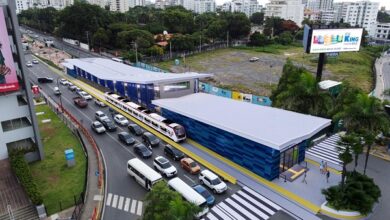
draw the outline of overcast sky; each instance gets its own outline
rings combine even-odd
[[[390,10],[390,0],[374,0],[371,2],[380,2],[380,6],[386,6],[386,9],[389,10]],[[217,4],[218,5],[222,5],[224,3],[230,1],[228,0],[215,0]],[[265,6],[265,4],[269,2],[269,0],[258,0],[258,1],[261,5]],[[351,1],[357,2],[355,1],[357,0],[335,0],[334,2]]]

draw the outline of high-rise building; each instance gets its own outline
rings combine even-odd
[[[356,2],[346,2],[334,3],[334,9],[335,13],[334,16],[334,21],[339,22],[343,20],[344,23],[349,23],[352,27],[356,26],[365,28],[371,37],[375,35],[376,23],[377,14],[379,9],[379,2],[361,1]]]
[[[320,21],[323,23],[329,23],[333,21],[334,14],[333,7],[333,0],[308,0],[306,1],[305,2],[305,6],[304,17],[309,19],[313,21]]]
[[[103,8],[104,8],[109,5],[110,5],[111,0],[85,0],[90,4],[98,5]]]
[[[128,4],[129,7],[132,8],[138,6],[146,6],[146,1],[144,0],[126,0],[129,1]],[[156,5],[158,1],[156,0]]]
[[[16,12],[17,14],[24,10],[26,10],[33,7],[40,8],[52,7],[59,10],[71,5],[74,3],[74,0],[16,0]]]
[[[125,12],[129,10],[129,3],[128,5],[129,1],[127,0],[111,0],[110,7],[110,11],[115,11],[124,13]]]
[[[194,12],[201,14],[207,12],[215,12],[216,8],[215,0],[195,0],[194,3]]]
[[[0,3],[0,107],[0,160],[8,158],[9,151],[16,148],[24,148],[34,151],[29,154],[29,160],[35,160],[44,159],[43,151],[33,104],[31,86],[27,76],[27,70],[25,66],[25,62],[18,22],[16,15],[16,4],[15,0],[1,0]]]
[[[257,12],[259,12],[262,10],[262,6],[260,5],[259,5],[257,0],[232,0],[231,2],[227,2],[222,5],[221,10],[224,11],[236,12],[240,12],[245,13],[249,18],[253,13]]]
[[[270,3],[266,4],[265,17],[278,17],[282,18],[286,20],[291,20],[295,22],[298,26],[301,26],[301,22],[303,21],[304,17],[304,9],[305,5],[303,3],[302,5],[302,0],[270,0]]]
[[[377,23],[375,29],[374,35],[372,36],[376,41],[385,42],[389,43],[390,41],[390,23]]]

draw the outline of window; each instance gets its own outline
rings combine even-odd
[[[1,122],[2,128],[4,133],[5,132],[10,131],[21,128],[31,126],[31,124],[30,120],[26,117],[21,117],[23,118],[19,118],[5,121]]]
[[[190,88],[190,82],[188,81],[184,82],[183,82],[168,84],[163,86],[163,91],[168,92],[175,91],[186,90]]]
[[[158,127],[158,124],[156,122],[152,121],[152,125],[156,127]]]
[[[18,103],[19,106],[23,106],[28,104],[27,99],[25,96],[26,95],[17,95],[17,99]]]
[[[144,117],[145,122],[150,123],[151,122],[150,119],[149,119],[145,117],[145,119]]]
[[[35,145],[34,144],[33,140],[30,138],[26,138],[28,139],[24,139],[12,142],[6,144],[8,149],[28,149]]]

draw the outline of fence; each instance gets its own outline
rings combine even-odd
[[[151,71],[156,72],[167,72],[159,68],[152,65],[147,64],[142,62],[136,62],[138,63],[134,63],[133,66],[136,67]]]
[[[270,98],[265,96],[258,96],[251,94],[247,94],[236,91],[233,91],[216,87],[207,83],[199,82],[199,91],[206,93],[233,99],[259,105],[267,106],[271,106],[272,102]]]

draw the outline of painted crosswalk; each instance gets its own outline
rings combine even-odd
[[[340,166],[342,165],[342,161],[338,158],[339,153],[338,148],[345,148],[342,146],[338,145],[340,138],[339,134],[336,134],[329,137],[312,147],[306,151],[306,156],[311,159],[313,159],[318,162],[322,161],[334,164],[335,165]]]
[[[106,206],[110,207],[127,212],[140,216],[142,215],[143,207],[143,201],[138,200],[134,199],[128,198],[110,193],[108,193],[106,202]]]
[[[261,220],[264,219],[268,219],[272,216],[282,208],[273,202],[251,189],[247,187],[243,187],[242,189],[228,198],[212,207],[209,212],[204,218],[204,220],[238,220],[257,219]]]

